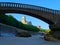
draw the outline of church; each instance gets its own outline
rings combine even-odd
[[[32,24],[31,20],[30,22],[27,21],[25,16],[22,16],[22,22],[23,24],[27,24],[32,25]],[[35,27],[39,28],[42,27],[38,25]]]
[[[27,24],[32,25],[31,21],[27,22],[29,21],[27,21],[25,16],[22,16],[22,22],[23,24]]]

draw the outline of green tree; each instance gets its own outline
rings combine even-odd
[[[34,31],[38,32],[40,30],[38,28],[32,25],[24,24],[23,27],[23,29],[25,29],[29,31]]]
[[[7,19],[6,21],[7,17],[8,16],[1,14],[0,17],[0,23],[6,23]]]
[[[41,32],[49,33],[50,31],[50,29],[47,29],[39,28]]]
[[[19,24],[17,23],[19,23],[13,16],[9,15],[8,14],[7,20],[7,24],[15,27],[18,27]]]

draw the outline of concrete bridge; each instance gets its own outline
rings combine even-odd
[[[0,16],[1,14],[10,13],[17,13],[22,14],[20,13],[25,14],[26,14],[40,19],[44,21],[49,24],[49,29],[50,27],[51,31],[56,33],[56,35],[58,31],[59,33],[60,29],[60,10],[56,10],[43,7],[39,6],[37,6],[26,4],[18,3],[6,2],[0,2]]]

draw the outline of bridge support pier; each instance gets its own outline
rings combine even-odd
[[[56,25],[50,25],[49,28],[51,29],[50,34],[59,39],[60,39],[60,28],[57,28]]]
[[[0,37],[1,35],[1,24],[0,26]]]
[[[0,11],[0,15],[5,15],[5,13],[1,12]]]

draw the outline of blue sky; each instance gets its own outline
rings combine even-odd
[[[54,9],[59,10],[60,10],[60,6],[59,3],[60,5],[60,0],[0,0],[0,2],[12,2],[21,3],[34,5],[41,6]],[[40,20],[30,16],[25,15],[27,20],[32,22],[33,25],[40,25],[42,28],[47,29],[49,28],[49,25],[46,23]],[[23,19],[21,17],[25,14],[9,14],[13,16],[18,20],[21,21]]]

